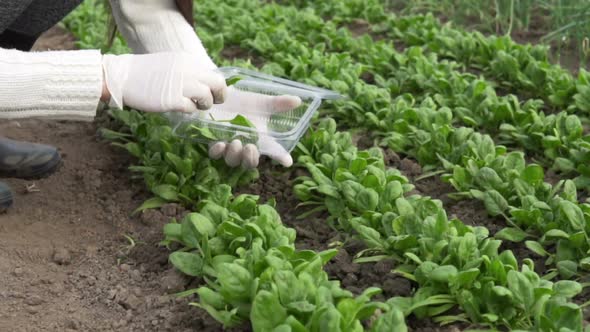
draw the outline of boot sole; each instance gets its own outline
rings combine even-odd
[[[5,178],[16,178],[28,180],[33,180],[45,178],[53,174],[61,167],[62,163],[62,159],[59,153],[56,152],[50,161],[37,168],[28,170],[24,170],[20,169],[7,171],[0,171],[0,177]]]

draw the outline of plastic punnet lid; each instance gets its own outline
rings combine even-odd
[[[326,100],[335,100],[345,98],[341,95],[334,91],[317,87],[281,78],[248,69],[233,67],[221,67],[216,69],[223,74],[227,78],[243,75],[246,78],[252,78],[269,81],[270,83],[274,83],[293,88],[307,91],[320,98]]]

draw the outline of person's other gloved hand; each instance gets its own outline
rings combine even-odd
[[[184,53],[158,53],[142,55],[103,55],[104,82],[111,98],[111,105],[122,108],[126,106],[147,112],[195,112],[199,110],[208,110],[215,104],[223,103],[227,93],[227,86],[223,76],[213,71],[196,66],[191,55]]]
[[[163,52],[185,52],[191,55],[197,65],[206,70],[216,70],[217,66],[208,55],[194,29],[179,12],[174,0],[110,0],[114,18],[121,33],[135,54],[139,54]],[[215,106],[213,111],[220,108],[232,113],[241,114],[248,117],[244,105],[252,105],[254,110],[271,113],[276,111],[283,112],[291,110],[299,106],[302,102],[299,98],[291,96],[281,96],[273,97],[261,94],[244,92],[229,86],[224,104]],[[233,167],[240,165],[247,167],[257,167],[260,153],[255,145],[243,145],[238,141],[224,143],[220,142],[211,145],[209,152],[210,157],[216,159],[224,158],[227,164]],[[273,159],[286,167],[291,166],[293,162],[290,154],[286,151],[275,140],[262,136],[257,146]],[[259,128],[266,128],[267,123],[253,123]]]
[[[244,110],[240,113],[248,118],[258,130],[266,131],[268,127],[267,119],[261,119],[260,114],[269,114],[263,118],[268,118],[273,114],[290,111],[300,106],[302,102],[299,97],[289,96],[270,96],[248,92],[241,91],[230,87],[230,94],[225,103],[214,106],[211,112],[219,111],[232,112],[236,112],[236,110]],[[219,142],[211,144],[209,150],[209,156],[213,159],[219,159],[224,158],[226,163],[231,167],[235,167],[239,165],[248,168],[254,168],[258,166],[260,155],[259,149],[266,153],[270,158],[276,161],[283,166],[289,167],[293,164],[293,160],[290,154],[277,142],[273,139],[267,136],[259,136],[258,144],[259,148],[252,144],[243,145],[238,139],[231,142]],[[248,116],[248,110],[255,110],[257,115]]]
[[[174,0],[109,0],[113,15],[119,31],[135,54],[142,54],[168,52],[184,52],[192,54],[196,62],[209,69],[216,69],[215,65],[208,55],[196,33],[194,27],[189,24],[179,11]]]

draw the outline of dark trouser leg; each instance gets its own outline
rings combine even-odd
[[[34,44],[38,38],[38,36],[30,36],[23,34],[11,31],[12,30],[7,30],[0,34],[0,48],[9,49],[17,49],[21,51],[30,51]]]

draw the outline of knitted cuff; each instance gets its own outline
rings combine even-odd
[[[92,119],[96,114],[102,90],[102,56],[99,51],[64,51],[29,53],[12,50],[0,49],[0,118],[54,117],[59,118]]]

